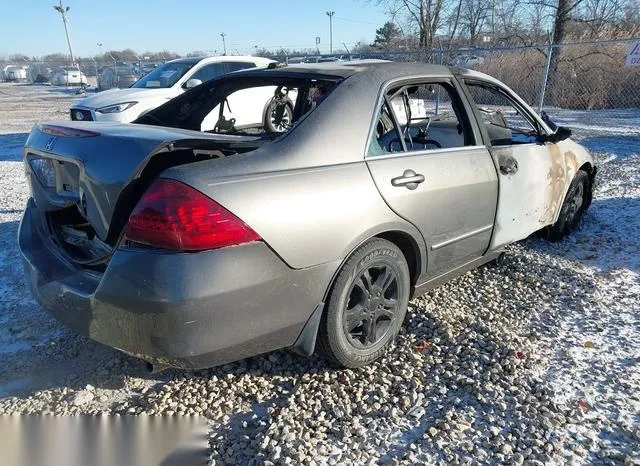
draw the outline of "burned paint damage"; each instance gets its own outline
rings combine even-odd
[[[590,163],[590,156],[584,148],[569,139],[557,143],[537,144],[526,144],[491,148],[491,153],[499,173],[500,187],[497,212],[491,246],[492,249],[520,240],[541,229],[556,222],[570,184],[578,170],[586,163]],[[504,170],[515,166],[515,171]]]
[[[497,212],[492,240],[491,249],[501,247],[505,245],[525,238],[535,231],[541,228],[540,219],[546,215],[547,195],[546,176],[552,170],[547,149],[543,146],[535,144],[524,144],[491,148],[491,153],[499,172],[499,195]],[[508,167],[516,168],[509,173]]]
[[[550,156],[550,165],[547,172],[544,206],[542,214],[539,219],[540,227],[542,227],[553,223],[560,209],[563,199],[565,190],[566,182],[565,158],[561,152],[557,144],[552,143],[548,143],[544,145],[548,149]]]
[[[564,169],[564,176],[562,180],[553,178],[554,174],[550,170],[548,174],[549,185],[548,187],[549,197],[548,195],[550,211],[553,215],[547,224],[552,224],[556,222],[569,187],[577,172],[586,164],[590,164],[591,159],[586,149],[570,139],[568,139],[555,144],[549,144],[550,152],[552,160],[552,165],[557,167],[556,173]]]

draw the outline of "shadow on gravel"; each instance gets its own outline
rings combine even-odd
[[[372,367],[359,370],[338,370],[316,357],[306,359],[286,351],[279,351],[211,369],[196,371],[169,370],[159,374],[147,374],[142,362],[62,329],[60,336],[50,339],[60,346],[54,357],[45,358],[29,372],[17,372],[8,380],[0,369],[1,384],[20,384],[20,375],[28,380],[28,387],[13,387],[15,393],[33,393],[47,388],[66,387],[79,391],[89,384],[97,388],[123,388],[131,377],[140,378],[154,385],[145,393],[129,389],[126,406],[115,400],[109,411],[125,414],[130,406],[156,409],[167,385],[173,400],[187,407],[188,387],[199,387],[198,399],[204,401],[208,391],[219,385],[227,388],[217,395],[234,404],[224,409],[225,420],[218,410],[202,413],[213,421],[211,441],[215,456],[220,460],[241,441],[248,442],[243,451],[234,453],[236,463],[241,464],[255,457],[266,459],[271,438],[285,433],[273,431],[273,427],[292,423],[292,406],[306,434],[320,435],[328,442],[347,450],[352,447],[343,443],[345,432],[355,432],[352,422],[356,421],[370,432],[375,432],[380,418],[390,416],[390,410],[395,407],[407,421],[392,438],[383,433],[377,439],[389,445],[381,461],[404,460],[413,443],[441,455],[440,441],[453,430],[473,425],[488,452],[494,447],[488,429],[500,419],[506,420],[497,430],[504,436],[517,432],[526,448],[530,448],[528,432],[541,431],[553,440],[554,425],[569,412],[547,405],[551,393],[542,381],[533,377],[527,369],[538,363],[529,340],[538,332],[553,334],[561,317],[556,311],[573,306],[593,288],[591,281],[568,270],[555,271],[561,281],[575,285],[571,292],[551,294],[553,283],[537,283],[537,277],[529,281],[530,270],[541,267],[555,270],[542,255],[527,256],[509,253],[504,263],[479,269],[412,301],[406,323],[395,349]],[[549,425],[541,425],[539,417],[523,401],[534,397],[551,409]],[[280,443],[283,457],[296,455],[298,437],[294,442]],[[34,362],[49,342],[42,348],[15,352],[17,358],[28,357]],[[318,432],[318,405],[330,427]],[[18,312],[39,312],[38,319],[50,318],[43,312],[27,305]],[[429,342],[428,349],[417,355],[416,346],[419,341]],[[512,299],[515,287],[523,297],[515,308]],[[503,320],[502,313],[508,314],[511,323],[493,324],[492,319]],[[521,361],[514,360],[514,351],[523,351],[525,356]],[[454,447],[462,455],[468,455],[465,445]],[[549,305],[549,311],[540,313],[540,304]],[[338,401],[326,395],[331,392],[339,393]],[[0,367],[10,362],[0,356]],[[384,384],[385,395],[377,399]],[[491,383],[481,382],[486,375]]]
[[[319,425],[310,406],[318,402],[331,425],[324,434],[332,444],[348,448],[343,436],[346,431],[357,438],[352,422],[356,419],[370,431],[375,430],[380,418],[389,416],[392,405],[384,400],[398,399],[404,403],[408,392],[416,396],[407,404],[394,405],[407,421],[399,435],[384,441],[389,445],[379,464],[405,460],[415,444],[434,452],[442,451],[440,442],[457,429],[477,428],[488,452],[494,448],[491,436],[519,435],[525,450],[533,446],[530,432],[544,431],[547,439],[555,441],[555,428],[569,412],[549,404],[552,393],[547,384],[533,375],[530,370],[540,363],[535,346],[540,334],[554,334],[563,309],[569,309],[593,291],[593,281],[570,270],[555,272],[564,283],[572,283],[576,287],[567,293],[556,293],[553,284],[528,278],[533,268],[554,269],[542,256],[526,257],[508,254],[503,264],[487,266],[457,279],[411,302],[409,312],[396,349],[369,368],[351,371],[334,369],[319,359],[303,360],[282,352],[184,376],[200,379],[195,386],[204,386],[215,375],[219,380],[231,372],[236,378],[248,371],[259,380],[266,378],[279,384],[263,393],[263,400],[252,404],[250,410],[229,412],[230,419],[214,428],[211,438],[215,457],[222,461],[231,461],[224,454],[247,436],[263,446],[247,446],[242,456],[234,459],[240,463],[270,449],[263,444],[279,434],[269,428],[276,424],[282,409],[296,406],[301,420],[310,430]],[[551,410],[544,422],[527,406],[532,398]],[[337,392],[354,407],[346,414],[341,402],[327,402],[324,393]],[[377,406],[373,402],[384,380],[393,380]],[[507,421],[492,435],[488,429],[501,419]],[[427,342],[426,350],[417,355],[416,346],[419,341]],[[448,307],[453,317],[443,321],[441,309]],[[514,289],[523,296],[516,308],[513,304]],[[281,444],[283,457],[295,454],[295,444],[290,451]],[[469,455],[466,444],[455,447],[461,455]],[[495,324],[505,313],[510,323]],[[251,422],[255,415],[264,420],[264,424]],[[272,359],[278,369],[268,369]],[[541,313],[540,306],[548,306],[549,311]],[[466,296],[473,287],[478,291]],[[442,461],[451,460],[443,454]],[[300,387],[303,395],[295,394]]]
[[[30,133],[12,133],[8,134],[0,134],[0,161],[22,161],[22,150],[29,134]]]
[[[32,297],[24,278],[24,273],[17,244],[18,221],[0,222],[0,241],[5,247],[0,250],[0,277],[2,281],[0,288],[0,398],[13,396],[26,397],[39,391],[65,387],[81,391],[88,383],[98,388],[111,389],[122,389],[128,377],[135,377],[153,383],[162,383],[180,377],[223,377],[229,373],[248,373],[257,375],[296,374],[318,372],[328,368],[317,357],[309,360],[285,351],[278,352],[203,371],[191,371],[171,369],[155,374],[149,373],[144,362],[79,335],[59,323],[43,309]],[[270,371],[274,358],[292,361],[289,366],[278,364],[279,371]],[[6,214],[20,214],[20,209],[7,209],[0,212]]]
[[[84,388],[88,383],[100,385],[106,388],[122,388],[124,375],[148,376],[143,364],[116,351],[75,334],[58,323],[34,301],[24,279],[24,273],[17,244],[18,221],[0,222],[0,269],[0,397],[27,396],[37,391],[59,387]],[[20,210],[9,209],[0,212],[6,214],[18,214]]]
[[[78,86],[67,86],[69,87],[61,86],[50,86],[46,88],[47,92],[55,93],[65,97],[70,96],[68,95],[83,97],[88,91],[81,91],[81,88]],[[95,92],[90,92],[93,93]]]
[[[594,199],[589,209],[585,214],[579,228],[568,237],[557,243],[550,243],[541,239],[532,240],[534,245],[542,251],[561,257],[578,261],[588,266],[593,267],[604,273],[624,269],[628,269],[640,275],[640,197],[617,197],[615,198]]]

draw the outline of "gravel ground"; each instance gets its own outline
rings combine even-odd
[[[141,362],[69,332],[41,310],[30,297],[22,276],[15,240],[20,213],[28,194],[19,155],[31,124],[46,119],[65,118],[73,95],[66,90],[0,84],[0,239],[3,245],[0,255],[0,413],[202,414],[210,421],[212,454],[215,464],[400,464],[423,463],[462,464],[484,463],[535,464],[640,464],[640,129],[640,112],[622,114],[571,112],[566,117],[578,126],[577,137],[595,151],[600,169],[596,197],[579,230],[571,238],[553,245],[534,238],[510,247],[504,261],[475,270],[411,302],[405,326],[392,353],[372,366],[358,370],[335,370],[318,358],[307,359],[282,351],[209,370],[193,372],[171,370],[155,375],[147,374]]]

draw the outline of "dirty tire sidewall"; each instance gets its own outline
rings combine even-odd
[[[586,201],[590,187],[588,174],[580,169],[575,175],[570,185],[564,200],[557,222],[547,229],[547,239],[553,242],[561,240],[572,232],[579,223],[583,214],[586,209]],[[573,220],[569,218],[572,200],[580,188],[580,184],[582,188],[582,203],[576,214],[577,218]]]
[[[272,99],[268,105],[265,117],[264,126],[267,131],[274,133],[285,133],[277,129],[273,124],[271,120],[271,116],[272,112],[275,108],[275,103]],[[287,115],[291,126],[293,120],[293,106],[288,102],[284,105],[286,106],[285,112]]]
[[[406,313],[410,290],[410,275],[406,259],[400,249],[392,243],[383,239],[375,239],[367,242],[358,248],[344,264],[337,276],[331,289],[326,308],[321,322],[319,338],[319,349],[321,354],[337,364],[345,367],[354,368],[368,364],[374,361],[387,351],[395,339],[403,323]],[[376,264],[386,265],[392,268],[396,276],[398,291],[398,298],[399,306],[391,325],[382,339],[369,347],[363,349],[355,347],[349,340],[343,329],[343,315],[350,292],[354,282],[362,273],[366,269]]]

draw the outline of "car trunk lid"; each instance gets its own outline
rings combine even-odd
[[[108,247],[115,244],[131,210],[144,190],[167,167],[209,158],[215,158],[255,149],[265,142],[256,137],[227,135],[213,135],[185,130],[144,125],[127,125],[107,123],[65,122],[37,125],[32,131],[25,145],[25,166],[31,185],[32,195],[39,210],[45,214],[59,212],[47,218],[55,223],[57,218],[64,218],[62,230],[66,238],[77,246],[82,243],[84,232],[74,238],[77,232],[71,231],[64,222],[72,218],[76,224],[86,224],[89,235]],[[35,159],[44,159],[53,172],[47,183],[38,172]],[[61,210],[74,211],[71,216],[58,214]],[[103,250],[103,244],[95,244],[97,252]]]

